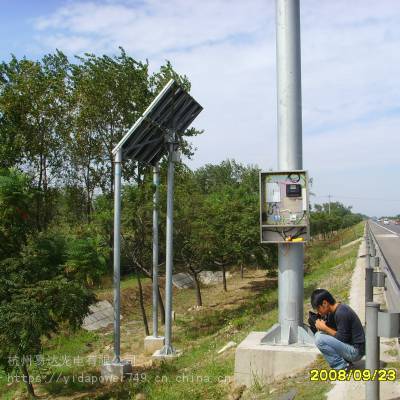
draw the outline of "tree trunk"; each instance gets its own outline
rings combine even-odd
[[[47,167],[47,159],[45,155],[43,158],[43,189],[44,193],[46,193],[48,189],[48,184]]]
[[[240,265],[240,273],[241,279],[244,279],[244,266],[242,262]]]
[[[86,167],[86,203],[87,201],[86,208],[86,212],[87,222],[90,223],[91,221],[91,216],[92,206],[91,201],[92,201],[90,193],[90,162]]]
[[[160,313],[161,320],[161,324],[164,325],[165,323],[165,310],[164,305],[161,294],[160,288],[158,285],[158,301]],[[153,274],[148,270],[138,263],[137,259],[133,256],[133,260],[135,265],[148,277],[153,281]]]
[[[86,213],[87,219],[87,223],[90,224],[91,220],[91,199],[89,193],[86,195],[88,196],[87,200]]]
[[[43,156],[43,201],[44,199],[43,208],[43,225],[46,229],[47,228],[50,222],[51,216],[51,210],[52,206],[51,201],[51,194],[49,191],[49,186],[48,169],[47,160],[46,156]]]
[[[150,334],[149,328],[148,326],[148,322],[144,305],[143,294],[143,290],[141,282],[140,275],[138,269],[136,269],[136,273],[139,290],[139,299],[140,307],[142,315],[146,336],[149,336]]]
[[[197,306],[201,306],[203,305],[202,300],[200,284],[198,278],[198,273],[195,271],[194,270],[192,274],[194,279],[195,284],[196,296],[196,300]]]
[[[226,270],[224,262],[223,264],[222,262],[221,266],[223,277],[223,288],[225,292],[227,291],[226,274]]]
[[[36,398],[36,397],[32,383],[30,382],[30,378],[28,370],[26,364],[22,364],[21,368],[23,373],[24,381],[26,385],[29,396]]]
[[[159,308],[161,320],[161,324],[164,325],[165,325],[165,310],[163,300],[161,294],[160,288],[158,285],[158,298]]]
[[[39,159],[39,176],[37,186],[38,194],[36,197],[36,228],[40,230],[41,224],[41,220],[42,198],[40,193],[42,189],[43,166],[42,155],[43,154],[40,154]]]

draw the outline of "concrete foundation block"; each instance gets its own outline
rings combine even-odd
[[[121,362],[109,362],[102,365],[101,370],[101,375],[103,383],[113,383],[123,381],[124,377],[132,372],[132,365],[130,361],[126,361],[122,360]]]
[[[176,359],[182,355],[182,351],[180,350],[175,350],[175,352],[171,354],[165,354],[163,351],[163,349],[158,349],[160,350],[155,351],[152,356],[152,361],[156,364],[162,361],[168,362]]]
[[[276,380],[291,376],[301,371],[314,362],[319,352],[315,346],[286,345],[275,345],[261,344],[261,339],[265,336],[265,332],[252,332],[246,338],[236,349],[235,360],[235,368],[234,379],[236,384],[241,385],[251,386],[256,382],[264,384],[270,383]]]
[[[146,336],[144,340],[144,353],[147,355],[151,355],[158,350],[162,349],[164,345],[166,339],[162,336],[155,337],[153,336]]]

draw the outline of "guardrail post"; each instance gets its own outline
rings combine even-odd
[[[373,301],[373,273],[374,269],[369,266],[368,265],[365,269],[365,300],[366,304]]]
[[[366,321],[367,309],[367,302],[373,301],[373,288],[372,284],[373,274],[373,270],[370,266],[370,252],[371,242],[370,229],[369,224],[366,225],[365,248],[365,255],[366,259],[365,270],[365,319]]]
[[[372,281],[373,287],[378,287],[385,288],[386,291],[386,282],[385,284],[386,277],[386,273],[381,271],[374,271],[373,273],[373,277]]]
[[[366,382],[366,400],[379,400],[379,386],[378,373],[376,374],[375,379],[372,379],[375,371],[379,369],[379,348],[378,325],[378,314],[380,306],[378,303],[368,302],[366,305],[366,369],[370,371],[371,375],[371,379]]]
[[[365,242],[366,250],[366,254],[369,254],[369,251],[370,239],[368,230],[367,229],[365,236]]]
[[[371,255],[370,254],[369,259],[368,265],[370,268],[374,268],[375,266],[375,257]]]
[[[372,258],[376,256],[376,249],[375,244],[373,240],[371,240],[370,253],[370,255]]]

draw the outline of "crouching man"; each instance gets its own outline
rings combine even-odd
[[[348,305],[336,302],[331,293],[324,289],[315,289],[311,296],[311,304],[321,318],[316,319],[315,326],[318,331],[315,334],[315,344],[321,352],[332,369],[349,369],[352,362],[360,360],[365,353],[365,334],[360,320],[357,315]],[[324,320],[328,318],[333,319],[336,329],[328,326]]]

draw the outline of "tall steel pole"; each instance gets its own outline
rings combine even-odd
[[[113,277],[114,295],[114,362],[119,363],[120,361],[120,238],[121,216],[121,173],[122,151],[120,148],[115,155],[114,168],[114,243],[113,253],[114,271]]]
[[[301,58],[300,35],[300,11],[299,0],[277,0],[277,79],[278,85],[277,89],[278,135],[278,169],[285,171],[302,170],[302,110],[301,87]],[[291,243],[289,244],[278,244],[278,257],[279,273],[278,277],[279,293],[279,306],[280,344],[289,344],[298,342],[299,334],[298,330],[303,321],[304,251],[303,243]]]
[[[153,288],[152,297],[153,319],[153,337],[158,337],[158,275],[159,253],[159,245],[158,216],[159,194],[159,184],[160,182],[159,167],[158,163],[153,170],[153,182],[154,186],[153,203],[153,272]]]

